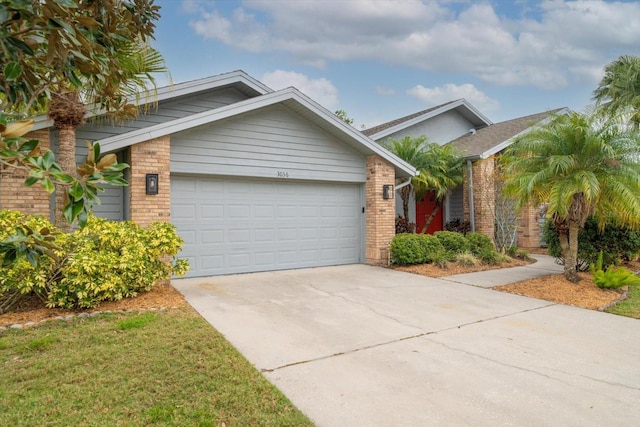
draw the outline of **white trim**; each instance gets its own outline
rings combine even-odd
[[[431,111],[429,111],[424,114],[398,124],[392,127],[383,130],[369,136],[372,140],[379,140],[387,136],[392,134],[439,115],[451,110],[461,107],[465,107],[474,115],[487,126],[493,124],[488,118],[481,113],[476,108],[463,98],[447,104],[441,107]]]
[[[247,74],[243,71],[239,70],[206,78],[179,83],[161,87],[157,89],[157,93],[150,91],[140,93],[138,99],[130,98],[131,102],[138,106],[162,101],[209,90],[224,86],[242,83],[254,90],[261,95],[274,92],[270,88]],[[45,114],[34,118],[36,122],[32,130],[38,130],[48,128],[53,126],[53,120],[49,119]],[[92,111],[91,107],[87,106],[86,119],[104,114],[104,110],[96,111]]]
[[[205,125],[272,105],[292,101],[321,119],[320,123],[330,125],[331,130],[336,130],[353,141],[360,152],[367,154],[376,154],[393,164],[395,168],[410,176],[414,176],[418,173],[415,168],[389,152],[377,143],[346,123],[294,88],[288,88],[279,91],[270,93],[211,110],[141,129],[95,141],[100,144],[103,151],[113,151],[142,142]]]

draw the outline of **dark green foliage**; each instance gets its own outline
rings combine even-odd
[[[410,223],[407,219],[402,216],[398,215],[396,218],[396,225],[395,223],[396,230],[396,234],[407,233],[413,233],[415,232],[416,224],[414,223]]]
[[[459,218],[455,218],[445,224],[445,231],[452,231],[461,233],[465,234],[469,232],[471,229],[469,221],[463,221]]]
[[[425,263],[431,263],[439,261],[442,259],[445,252],[444,248],[439,240],[435,236],[427,234],[420,234],[420,243],[425,253]]]
[[[483,263],[490,265],[497,265],[502,261],[503,257],[494,249],[481,249],[476,255],[481,259]]]
[[[393,239],[391,243],[391,256],[393,264],[407,265],[423,263],[425,258],[425,253],[423,248],[420,244],[419,239],[420,236],[416,234],[403,233],[401,234],[397,234]]]
[[[462,233],[455,232],[449,231],[439,231],[433,234],[440,242],[444,248],[446,252],[454,255],[462,252],[469,251],[471,244],[465,237]]]
[[[599,231],[595,219],[589,218],[586,223],[584,229],[580,230],[578,238],[578,254],[577,268],[582,271],[586,271],[590,265],[597,262],[598,254],[603,251],[603,265],[616,265],[634,259],[640,252],[640,233],[627,228],[608,224],[603,233]],[[553,256],[563,261],[558,235],[552,223],[548,221],[544,224],[543,238],[547,243],[549,255]]]
[[[433,262],[441,259],[444,250],[438,239],[431,235],[415,234],[403,233],[395,236],[391,243],[391,256],[393,264],[403,265],[407,265],[427,263]]]
[[[470,245],[470,249],[473,254],[480,256],[482,252],[489,251],[495,251],[495,246],[491,238],[482,233],[476,232],[470,232],[465,235],[465,238],[469,241]]]

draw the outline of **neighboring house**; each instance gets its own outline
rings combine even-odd
[[[459,99],[390,121],[362,131],[366,135],[379,143],[389,139],[400,139],[406,136],[417,137],[426,136],[429,141],[444,145],[472,131],[490,126],[492,122],[465,99]],[[460,199],[459,206],[454,204],[459,201],[446,198],[443,211],[436,216],[429,229],[430,233],[443,229],[446,222],[458,218],[462,219],[462,200]],[[424,199],[416,204],[415,199],[411,199],[409,207],[409,221],[417,224],[418,231],[422,229],[425,213],[431,212],[434,202],[427,194]],[[398,213],[402,214],[402,204],[398,196],[396,207]]]
[[[131,167],[127,171],[129,187],[111,187],[101,196],[102,204],[95,209],[96,215],[117,220],[132,220],[142,225],[155,221],[171,221],[186,243],[180,256],[189,259],[191,266],[189,277],[356,263],[387,264],[389,244],[394,234],[394,200],[383,198],[383,186],[393,186],[397,179],[407,179],[416,173],[414,168],[396,157],[294,88],[274,91],[241,71],[221,75],[159,89],[156,99],[158,103],[135,119],[114,126],[99,117],[90,118],[77,132],[77,156],[80,161],[86,153],[85,140],[99,142],[103,152],[114,152]],[[23,188],[24,177],[4,174],[0,180],[0,208],[51,215],[51,198],[38,188]],[[58,135],[47,118],[39,117],[31,135],[56,151]],[[157,194],[148,194],[146,186],[149,177],[157,184]]]
[[[408,135],[414,137],[425,135],[431,142],[454,145],[467,161],[465,171],[464,184],[455,189],[447,198],[441,218],[430,230],[443,229],[445,223],[455,219],[469,221],[473,229],[494,238],[496,233],[496,221],[501,214],[500,209],[496,210],[496,184],[494,177],[495,157],[513,142],[516,137],[545,122],[553,114],[562,114],[568,112],[567,108],[554,110],[518,118],[494,124],[481,114],[465,100],[457,100],[366,130],[365,134],[380,142],[387,138],[401,138]],[[518,218],[514,219],[517,237],[514,243],[521,247],[540,247],[539,207],[531,207],[522,210]],[[424,212],[429,212],[430,201],[426,198],[410,211],[414,216],[410,217],[410,221],[418,223],[419,229]],[[442,123],[450,123],[447,134],[443,129]]]

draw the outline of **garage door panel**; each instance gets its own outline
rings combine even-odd
[[[254,181],[239,179],[180,177],[171,177],[172,220],[185,242],[182,256],[188,258],[191,264],[190,276],[200,276],[354,263],[361,262],[361,185],[328,183],[269,181]]]

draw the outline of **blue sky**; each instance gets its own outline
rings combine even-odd
[[[241,69],[276,90],[293,85],[332,112],[343,108],[359,127],[369,127],[455,99],[466,98],[493,122],[497,122],[565,106],[581,112],[591,101],[591,95],[600,80],[605,65],[623,54],[640,55],[640,1],[526,0],[502,1],[424,0],[157,0],[162,16],[157,25],[155,46],[165,57],[173,82],[177,83]],[[157,81],[162,85],[168,81],[162,76]]]

